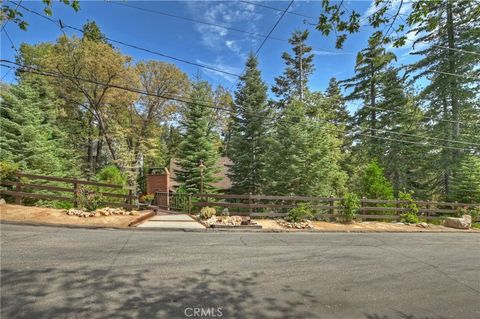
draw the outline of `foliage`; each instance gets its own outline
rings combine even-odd
[[[204,208],[203,206],[201,210],[200,211],[200,217],[203,219],[208,219],[216,215],[216,211],[215,208],[206,206]]]
[[[359,208],[360,208],[360,200],[358,196],[356,194],[352,193],[348,193],[346,194],[345,194],[340,204],[344,207],[343,208],[340,215],[341,215],[342,221],[346,222],[350,222],[355,218]]]
[[[95,176],[97,180],[103,182],[111,184],[120,185],[125,185],[126,181],[126,178],[124,174],[119,170],[117,166],[110,164],[101,169]]]
[[[299,222],[304,219],[309,219],[314,217],[314,215],[310,203],[300,202],[301,203],[297,203],[295,208],[290,209],[286,218],[288,221],[293,222]]]
[[[339,165],[341,155],[339,147],[340,141],[329,131],[325,129],[333,126],[322,124],[315,118],[307,117],[305,104],[315,105],[323,101],[318,96],[307,94],[304,103],[296,99],[287,104],[283,111],[283,115],[276,123],[272,132],[269,150],[269,156],[266,161],[266,188],[269,193],[281,195],[295,195],[328,196],[335,194],[339,194],[344,191],[346,178]]]
[[[467,203],[480,203],[480,157],[472,155],[473,156],[464,156],[460,162],[452,179],[451,188],[451,194],[449,198],[451,200]]]
[[[383,169],[378,165],[376,161],[373,161],[368,164],[363,173],[360,182],[360,189],[362,196],[372,199],[393,199],[393,191],[391,183],[385,178]]]
[[[146,203],[151,203],[155,197],[155,195],[153,194],[146,194],[142,196],[141,199],[143,201]]]
[[[218,180],[217,175],[218,169],[216,166],[219,155],[218,150],[213,143],[213,135],[209,127],[209,122],[212,117],[212,109],[206,106],[212,102],[212,94],[211,87],[205,82],[198,80],[192,84],[192,90],[190,100],[185,111],[183,120],[181,124],[184,131],[183,140],[179,147],[177,163],[179,168],[176,172],[176,180],[183,185],[191,193],[199,193],[202,187],[201,183],[203,182],[203,191],[207,192],[215,190],[212,184]],[[203,168],[200,166],[203,162]]]
[[[399,200],[403,202],[400,205],[400,207],[405,209],[404,213],[400,215],[401,219],[402,222],[411,223],[411,224],[415,224],[419,222],[419,218],[418,216],[419,210],[414,200],[411,192],[400,191],[399,194]]]
[[[293,47],[294,56],[293,57],[287,52],[282,53],[282,59],[285,61],[286,67],[282,75],[275,78],[275,84],[272,88],[272,92],[281,99],[276,104],[282,109],[294,98],[302,100],[304,95],[308,90],[308,79],[314,70],[313,60],[314,56],[311,52],[313,48],[305,44],[310,32],[307,30],[302,31],[295,30],[289,40],[289,42]]]
[[[57,127],[58,115],[57,100],[51,86],[43,79],[26,79],[1,92],[2,102],[0,108],[1,117],[0,122],[2,129],[0,133],[1,160],[17,163],[18,167],[23,171],[52,175],[62,175],[69,171],[75,172],[76,162],[76,157],[69,146],[66,134]]]
[[[8,180],[13,178],[16,176],[14,175],[19,169],[19,164],[8,161],[2,161],[4,160],[0,161],[0,180]]]
[[[230,177],[232,181],[232,192],[242,194],[261,194],[265,188],[266,170],[265,162],[267,158],[268,147],[269,143],[267,137],[269,126],[267,117],[270,113],[267,107],[267,87],[261,78],[261,73],[258,69],[258,61],[254,55],[251,53],[247,60],[245,71],[241,77],[235,95],[235,110],[232,115],[233,119],[233,127],[231,140],[228,149],[229,158],[233,161],[233,165],[230,170]]]
[[[102,203],[104,200],[103,196],[99,193],[97,189],[92,187],[84,186],[79,188],[76,195],[78,202],[78,207],[87,211],[93,211],[104,206]]]
[[[13,7],[3,2],[1,11],[0,20],[2,25],[6,24],[9,21],[11,21],[19,26],[19,28],[23,30],[27,30],[29,24],[24,18],[23,12],[25,7],[21,6],[21,0],[19,5],[15,4],[14,3]],[[78,11],[80,8],[80,0],[59,0],[58,2],[66,5],[70,7],[75,11]],[[52,6],[55,0],[42,0],[43,10],[46,15],[51,16],[53,12],[52,11]]]

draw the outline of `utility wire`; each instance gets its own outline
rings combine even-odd
[[[17,70],[20,72],[26,72],[39,75],[57,78],[62,78],[86,82],[127,91],[139,94],[161,98],[184,103],[192,103],[192,100],[188,100],[184,98],[178,98],[170,96],[148,92],[144,90],[112,84],[107,84],[99,81],[56,73],[42,71],[32,67],[24,66],[18,63],[6,60],[0,60],[2,62],[17,65]],[[461,148],[457,147],[433,144],[431,143],[421,142],[399,139],[390,138],[367,134],[365,133],[355,133],[358,135],[370,137],[385,140],[395,141],[423,146],[427,146],[444,148],[465,151],[470,152],[472,149]],[[196,102],[201,105],[212,109],[225,111],[235,116],[231,109],[220,107],[210,104],[204,104]],[[343,133],[345,131],[332,128],[324,128],[324,129]],[[263,116],[264,119],[274,120],[274,118]],[[3,64],[3,66],[10,68],[16,68],[12,66]],[[319,119],[322,121],[331,124],[335,124],[326,120]],[[426,138],[421,136],[415,136],[418,138]],[[291,124],[296,124],[292,120]],[[469,146],[476,146],[472,144]],[[452,141],[453,142],[460,142],[458,141]]]
[[[266,36],[265,34],[257,33],[244,30],[228,26],[223,25],[200,20],[190,18],[162,11],[151,9],[143,8],[122,2],[112,1],[108,3],[126,7],[142,11],[156,14],[170,17],[187,21],[195,23],[202,24],[214,27],[232,31],[249,35],[261,38],[265,38]],[[312,47],[313,50],[331,53],[343,54],[350,55],[355,54],[351,52],[346,52],[342,53],[337,50],[332,50],[321,48],[316,47]],[[289,40],[287,39],[270,36],[269,39],[289,43]]]
[[[18,55],[19,53],[19,52],[12,40],[8,33],[6,29],[3,29],[3,31],[5,34],[7,38],[11,44],[11,46],[15,51]]]
[[[237,77],[241,76],[240,75],[217,68],[194,62],[179,58],[156,51],[149,49],[144,48],[136,45],[113,39],[108,37],[105,37],[106,40],[110,42],[115,43],[142,51],[180,62],[199,67],[213,71]],[[84,31],[82,29],[65,24],[63,21],[59,20],[59,22],[45,15],[39,13],[33,10],[29,9],[22,5],[18,5],[23,9],[28,11],[50,21],[62,29],[66,28],[80,32],[84,35]],[[9,1],[15,4],[15,2]]]
[[[279,12],[283,12],[284,10],[255,2],[247,1],[238,1],[240,2],[252,5],[259,7],[265,8]],[[316,20],[318,17],[311,16],[299,13],[292,11],[288,11],[285,13],[298,16],[305,18],[312,19]]]
[[[255,52],[254,56],[257,57],[259,53],[263,46],[276,28],[283,18],[288,10],[291,6],[293,4],[294,0],[291,0],[287,7],[283,12],[269,32]],[[235,82],[232,85],[229,90],[232,91],[234,86],[236,86],[239,78],[237,78]],[[242,74],[242,77],[246,70],[246,66],[245,66],[242,71],[241,76]]]

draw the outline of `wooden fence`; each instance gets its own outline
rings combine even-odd
[[[193,202],[193,206],[201,207],[208,206],[232,209],[236,211],[230,214],[241,215],[248,215],[254,217],[283,217],[287,215],[288,209],[294,208],[298,202],[309,202],[313,210],[317,211],[316,216],[323,218],[334,218],[340,216],[339,212],[344,209],[341,204],[342,198],[330,197],[323,198],[319,197],[303,196],[280,196],[258,195],[233,195],[211,194],[194,194],[193,197],[199,200]],[[382,219],[399,220],[403,212],[408,210],[401,205],[409,203],[407,201],[395,200],[382,200],[361,198],[360,203],[362,204],[356,217],[363,220],[374,219]],[[480,208],[480,204],[472,204],[452,202],[414,201],[419,209],[419,216],[427,220],[440,220],[457,213],[457,208]]]
[[[5,189],[0,189],[0,194],[14,196],[16,204],[22,204],[24,198],[65,201],[72,202],[76,207],[78,204],[78,196],[81,185],[87,185],[105,188],[116,189],[124,189],[123,185],[117,185],[84,180],[37,175],[21,173],[16,173],[17,181],[1,181],[1,186],[10,187]],[[135,197],[132,190],[128,189],[128,194],[122,194],[98,191],[106,200],[103,205],[114,207],[123,207],[127,209],[135,208],[138,206],[133,204]],[[72,184],[72,187],[62,187],[55,185],[44,184],[46,182],[58,182],[66,184]],[[38,193],[30,192],[27,190],[41,190],[55,192],[54,194],[48,193]],[[112,198],[122,199],[122,202],[111,202]],[[34,183],[30,180],[40,181],[40,183]],[[67,196],[63,193],[69,193],[72,196]]]

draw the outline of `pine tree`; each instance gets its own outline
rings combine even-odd
[[[459,164],[455,174],[452,179],[452,191],[449,199],[467,203],[480,203],[480,157],[471,155],[469,156],[464,156]]]
[[[346,96],[346,100],[354,100],[359,99],[364,100],[364,106],[359,109],[355,115],[355,121],[361,131],[370,130],[364,133],[371,135],[371,138],[363,139],[365,145],[369,150],[369,154],[373,156],[376,153],[375,146],[377,139],[373,137],[377,134],[376,128],[378,128],[377,115],[378,100],[380,97],[379,91],[380,79],[389,63],[396,58],[394,54],[386,51],[382,43],[383,36],[381,32],[375,32],[369,39],[367,48],[359,52],[356,63],[355,72],[355,76],[349,79],[341,81],[347,89],[352,88],[352,92]]]
[[[247,60],[245,73],[241,76],[235,96],[235,107],[232,134],[228,151],[229,156],[234,163],[230,170],[230,177],[232,181],[232,191],[239,194],[261,194],[265,187],[265,162],[267,157],[268,145],[268,138],[267,138],[269,118],[269,111],[267,107],[267,87],[261,78],[261,74],[258,68],[258,61],[251,53]]]
[[[409,71],[413,73],[412,81],[428,76],[429,81],[420,94],[426,105],[428,120],[429,135],[446,140],[456,140],[478,142],[478,126],[464,123],[479,121],[480,111],[478,104],[480,87],[479,83],[480,71],[477,67],[480,62],[478,39],[478,32],[480,24],[478,17],[480,5],[477,1],[447,1],[430,1],[415,3],[413,7],[414,10],[408,19],[409,24],[417,26],[410,31],[418,36],[414,44],[428,43],[428,47],[420,49],[411,54],[422,56],[418,61],[409,66]],[[432,152],[429,170],[433,176],[431,182],[437,193],[446,198],[450,197],[451,185],[451,179],[454,174],[455,164],[461,152],[447,147],[462,147],[466,145],[448,142],[444,143]]]
[[[315,101],[315,95],[306,94],[305,99],[307,103],[294,99],[286,107],[283,112],[283,116],[277,121],[273,135],[273,140],[268,159],[268,184],[270,193],[281,195],[304,195],[321,196],[340,195],[344,190],[344,184],[347,176],[340,169],[339,162],[341,158],[340,149],[340,142],[331,131],[335,125],[323,123],[314,118],[307,116],[305,104],[319,104],[323,101]]]
[[[1,115],[0,154],[1,161],[10,161],[18,164],[23,171],[52,175],[62,176],[66,174],[70,176],[77,176],[76,163],[76,158],[69,146],[66,134],[60,130],[56,122],[58,115],[58,101],[55,97],[52,89],[45,80],[36,78],[22,81],[18,84],[12,85],[8,90],[2,90],[1,95],[2,100],[0,110]]]
[[[282,53],[282,59],[285,61],[286,67],[283,74],[275,79],[275,86],[272,87],[272,92],[281,99],[276,104],[282,109],[291,99],[295,97],[302,101],[308,90],[307,86],[309,77],[314,71],[313,59],[314,55],[308,53],[312,51],[312,47],[305,44],[309,34],[308,30],[301,31],[299,30],[295,30],[289,40],[289,42],[293,47],[294,56],[293,57],[287,52]]]
[[[192,84],[190,100],[192,102],[187,103],[184,118],[181,124],[184,131],[183,138],[178,150],[177,161],[179,168],[176,172],[176,180],[184,186],[188,192],[197,193],[201,191],[202,175],[200,163],[204,164],[203,175],[203,189],[206,193],[214,191],[212,184],[218,180],[216,176],[218,169],[216,166],[218,158],[218,149],[214,148],[212,134],[209,124],[213,116],[212,109],[208,106],[213,104],[213,95],[210,85],[206,82],[198,80]]]
[[[346,127],[350,121],[350,117],[346,107],[344,97],[342,96],[340,88],[337,80],[334,77],[330,79],[328,88],[327,88],[325,96],[326,98],[323,109],[324,113],[324,118],[335,124],[337,126]]]
[[[423,114],[416,101],[410,94],[406,92],[404,80],[398,75],[398,70],[394,68],[389,68],[379,79],[379,91],[382,98],[378,104],[377,120],[378,124],[376,147],[378,161],[385,169],[385,173],[393,185],[395,195],[404,189],[415,192],[416,197],[428,197],[428,193],[425,189],[425,177],[422,172],[425,159],[425,153],[419,152],[418,145],[403,142],[400,140],[406,140],[418,143],[423,141],[422,136],[425,136],[425,131],[422,124]],[[421,150],[427,152],[427,147]]]

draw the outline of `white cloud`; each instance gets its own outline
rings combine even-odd
[[[225,71],[234,74],[239,74],[243,71],[241,69],[224,63],[221,58],[216,58],[215,63],[210,63],[197,59],[196,62],[197,63],[205,65],[209,67]],[[232,83],[238,78],[235,76],[216,71],[208,69],[202,69],[202,71],[208,76],[214,79],[224,79]]]
[[[186,2],[186,6],[192,15],[201,16],[197,19],[213,24],[216,24],[230,28],[235,28],[254,33],[259,33],[254,23],[263,16],[255,11],[255,6],[249,4],[237,2],[201,2]],[[229,50],[243,57],[241,50],[242,46],[242,42],[249,44],[255,43],[258,39],[254,37],[246,35],[242,35],[242,40],[237,39],[240,33],[220,27],[196,23],[195,28],[200,35],[202,44],[207,48],[218,51],[224,49]],[[237,40],[233,40],[234,36]]]

